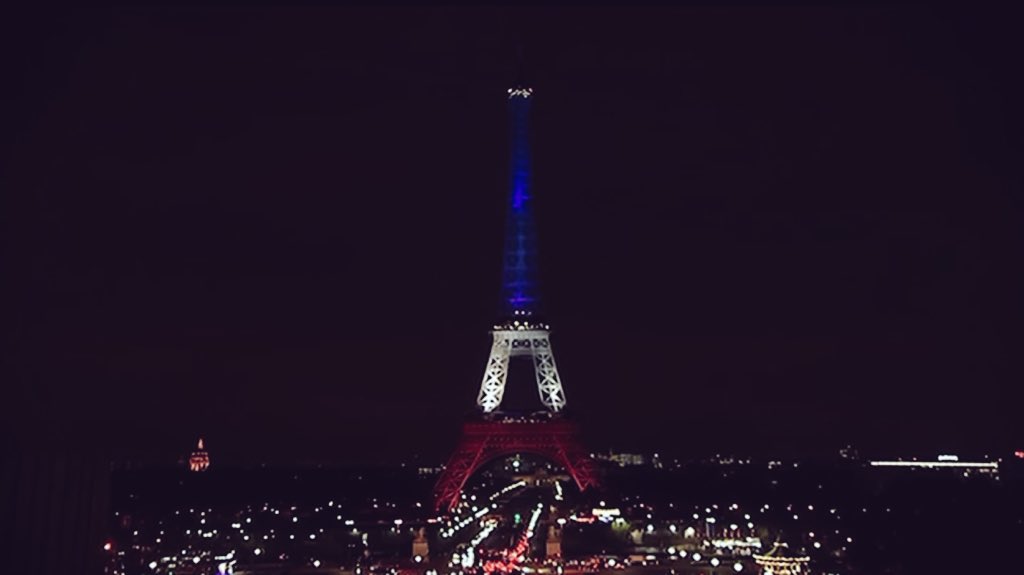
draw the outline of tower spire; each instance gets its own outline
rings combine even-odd
[[[531,190],[531,169],[529,139],[529,117],[532,89],[522,83],[522,53],[520,48],[520,71],[518,84],[508,90],[511,141],[510,186],[507,218],[501,301],[501,314],[506,321],[531,316],[539,312],[540,302],[537,275],[537,254]]]
[[[527,82],[525,74],[525,64],[524,47],[522,43],[518,43],[516,51],[516,64],[515,87],[527,87]]]

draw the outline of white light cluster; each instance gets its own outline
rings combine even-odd
[[[525,480],[521,480],[504,487],[490,496],[489,499],[493,501],[502,495],[506,494],[511,491],[526,486],[527,482]]]
[[[518,97],[529,98],[532,94],[532,88],[516,88],[514,89],[508,89],[509,98]]]
[[[731,549],[739,547],[760,548],[762,547],[762,543],[760,539],[756,537],[747,537],[741,540],[732,538],[718,539],[712,539],[711,544],[716,548],[720,548]]]
[[[492,520],[487,522],[483,529],[471,540],[471,546],[474,547],[479,546],[494,530],[497,526],[497,522]]]
[[[961,468],[998,469],[998,462],[972,462],[950,461],[871,461],[870,465],[874,467],[908,467],[931,468]]]
[[[534,533],[535,528],[540,516],[543,507],[543,503],[538,503],[537,507],[533,510],[527,529],[527,538],[532,537]]]
[[[446,538],[451,537],[456,532],[464,528],[474,521],[474,519],[478,519],[490,511],[490,506],[486,506],[476,511],[473,515],[464,518],[454,525],[445,530],[441,531],[441,537]]]

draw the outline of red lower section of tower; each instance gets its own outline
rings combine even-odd
[[[436,510],[451,510],[458,504],[460,494],[466,482],[480,467],[497,458],[517,453],[532,453],[564,467],[582,491],[598,485],[594,463],[579,441],[576,426],[566,420],[554,420],[502,422],[498,421],[469,422],[464,425],[462,438],[433,489]]]

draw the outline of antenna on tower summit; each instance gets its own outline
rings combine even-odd
[[[525,50],[523,45],[520,41],[516,47],[515,76],[514,74],[515,83],[515,87],[519,88],[523,88],[527,87],[525,72],[526,67],[525,62]]]

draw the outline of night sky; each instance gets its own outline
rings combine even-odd
[[[916,9],[388,10],[258,9],[27,13],[4,21],[2,210],[5,350],[4,432],[99,443],[119,456],[173,462],[202,434],[217,461],[438,462],[453,448],[461,420],[473,410],[497,312],[508,168],[507,89],[515,78],[516,46],[523,45],[533,102],[534,176],[544,297],[569,406],[592,447],[700,456],[722,451],[760,456],[832,453],[847,442],[873,454],[912,455],[1022,448],[1014,398],[1021,383],[1022,255],[1020,36],[1013,15]]]

